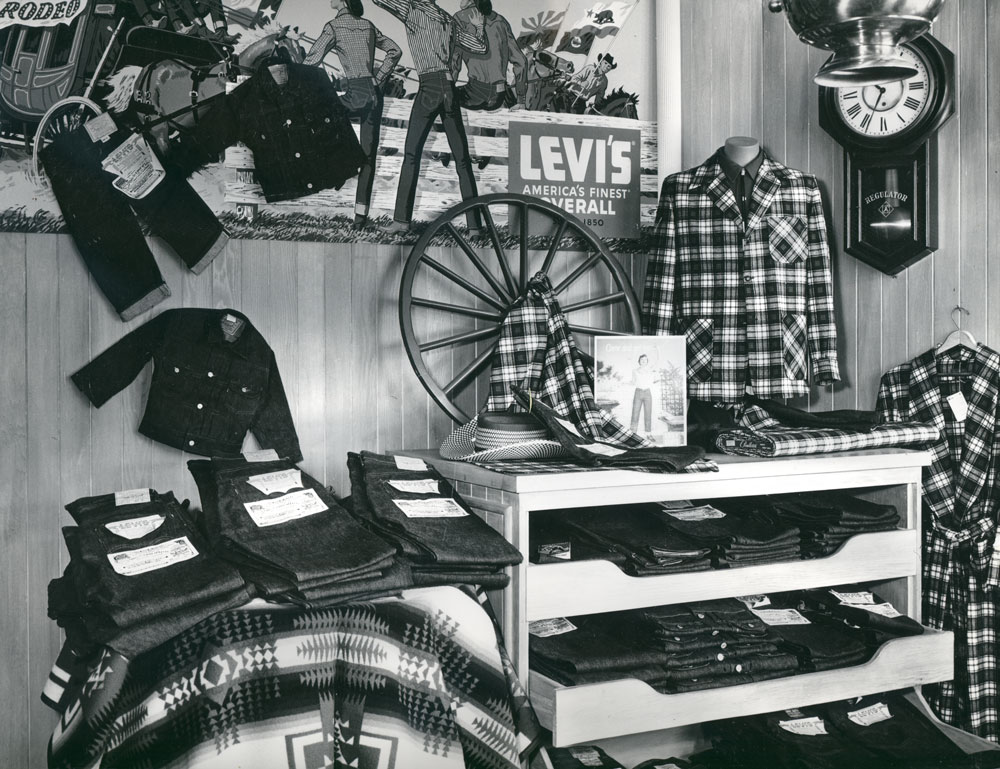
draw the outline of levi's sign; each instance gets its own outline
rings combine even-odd
[[[638,238],[640,222],[640,161],[641,133],[639,129],[630,129],[511,121],[509,125],[509,191],[545,200],[575,216],[599,235],[608,238]]]

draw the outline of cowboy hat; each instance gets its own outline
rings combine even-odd
[[[599,54],[597,57],[597,63],[604,63],[608,65],[610,69],[614,70],[617,66],[617,64],[614,60],[614,56],[609,53],[607,54]]]
[[[483,412],[469,422],[455,429],[441,445],[440,452],[442,458],[478,462],[490,462],[507,460],[548,458],[567,455],[565,450],[558,441],[552,440],[546,427],[528,413],[495,413]]]

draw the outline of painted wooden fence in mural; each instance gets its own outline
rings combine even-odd
[[[640,129],[642,141],[640,166],[641,220],[645,226],[653,223],[658,193],[657,170],[657,131],[655,122],[609,117],[523,110],[517,111],[476,112],[462,110],[480,194],[506,192],[508,187],[508,123],[512,120],[535,123],[552,123],[626,129]],[[266,204],[259,185],[252,181],[248,170],[253,168],[253,155],[243,146],[227,150],[225,165],[236,172],[239,179],[226,183],[225,200],[250,216],[257,206],[270,206],[279,213],[285,207],[314,209],[316,214],[353,214],[356,179],[349,180],[340,190],[326,190],[304,199],[274,204]],[[379,145],[379,158],[371,205],[371,217],[392,216],[412,101],[405,99],[386,99]],[[437,123],[425,144],[414,215],[416,219],[432,219],[462,199],[447,137]]]

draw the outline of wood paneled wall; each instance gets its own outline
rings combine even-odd
[[[964,326],[995,348],[1000,344],[1000,258],[990,255],[1000,231],[1000,143],[988,140],[1000,127],[1000,3],[983,0],[950,0],[934,27],[934,34],[955,52],[958,64],[958,115],[941,131],[939,147],[940,250],[891,279],[843,253],[842,151],[817,125],[817,90],[810,80],[826,54],[798,42],[782,16],[768,13],[765,0],[680,0],[682,60],[682,154],[685,168],[703,161],[730,135],[758,136],[776,159],[819,176],[829,212],[843,383],[813,392],[809,408],[872,408],[881,371],[930,348],[952,328],[952,307],[965,306]],[[66,563],[59,527],[70,523],[62,505],[82,495],[148,485],[197,499],[181,453],[149,441],[135,432],[143,401],[142,378],[102,408],[93,410],[67,379],[70,373],[145,319],[122,324],[92,284],[68,236],[1,235],[0,240],[0,636],[6,657],[0,668],[0,692],[7,706],[0,722],[0,767],[44,767],[46,740],[55,719],[37,698],[61,642],[57,627],[46,618],[46,585]],[[230,306],[247,314],[275,349],[304,449],[304,469],[342,493],[346,491],[345,452],[363,448],[378,450],[437,446],[452,426],[418,383],[401,348],[395,297],[406,249],[387,246],[233,242],[206,274],[191,276],[169,253],[157,251],[157,260],[173,292],[167,306]],[[641,258],[627,268],[639,279]]]

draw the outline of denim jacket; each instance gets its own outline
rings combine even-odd
[[[167,310],[122,338],[71,376],[74,383],[98,408],[132,382],[151,359],[153,363],[152,378],[139,432],[159,442],[202,456],[239,457],[246,432],[251,430],[262,448],[273,448],[279,455],[296,462],[302,459],[299,443],[272,349],[244,315],[231,309],[184,308]],[[239,332],[228,339],[223,330],[223,321],[229,319]]]

